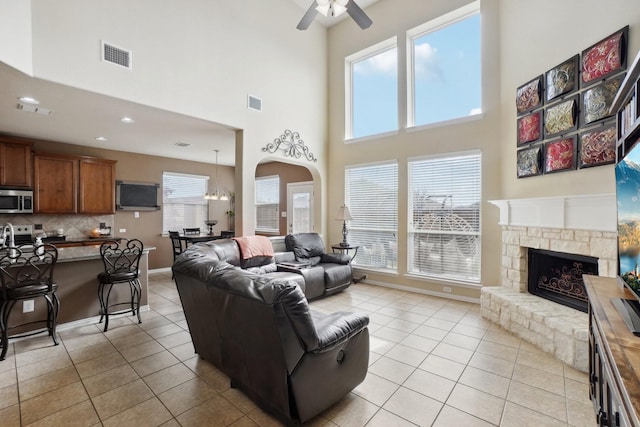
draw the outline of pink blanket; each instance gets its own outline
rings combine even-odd
[[[264,236],[244,236],[242,237],[235,237],[234,239],[237,243],[239,247],[242,259],[249,259],[258,256],[273,256],[274,254],[273,247],[270,240]]]

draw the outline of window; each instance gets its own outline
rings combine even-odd
[[[389,40],[357,53],[346,58],[347,85],[346,89],[347,97],[347,126],[346,139],[357,138],[398,130],[398,83],[396,38]]]
[[[208,189],[209,176],[204,176],[165,172],[163,174],[163,233],[168,233],[168,231],[182,231],[182,228],[189,227],[204,227],[204,221],[208,219],[208,202],[203,198]]]
[[[481,41],[479,2],[475,2],[420,26],[407,32],[410,67],[410,82],[408,90],[409,109],[408,126],[431,124],[481,113]]]
[[[280,196],[279,181],[279,176],[256,177],[255,184],[256,231],[266,233],[279,233],[279,204]]]
[[[348,242],[352,245],[356,245],[360,247],[354,261],[354,265],[393,270],[397,270],[397,243],[398,169],[397,162],[389,162],[360,166],[347,167],[345,171],[345,203],[349,208],[352,218],[348,225]]]
[[[413,159],[408,162],[409,196],[409,204],[408,271],[414,274],[459,281],[480,282],[480,247],[481,156],[479,152],[474,151],[460,154]]]

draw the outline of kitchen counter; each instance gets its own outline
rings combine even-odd
[[[52,244],[56,246],[58,250],[58,263],[86,260],[100,259],[99,245],[89,245],[70,247],[57,247],[54,242]],[[150,250],[155,250],[155,247],[145,247],[143,253],[147,255]]]
[[[98,284],[97,277],[104,269],[99,251],[99,242],[93,242],[98,244],[72,247],[58,247],[58,261],[54,273],[54,280],[59,284],[57,293],[61,304],[58,320],[58,325],[93,319],[98,320],[100,311],[100,307],[97,294]],[[46,318],[46,305],[42,298],[36,298],[35,303],[35,312],[22,313],[22,304],[17,304],[12,313],[11,324],[17,325]],[[148,279],[148,253],[155,247],[145,247],[140,262],[140,279],[142,290],[141,307],[148,305],[147,295]],[[110,301],[128,301],[130,297],[130,288],[126,286],[114,286]],[[40,328],[42,324],[37,324],[15,332],[17,333]],[[94,241],[99,239],[90,239]]]
[[[96,238],[85,237],[75,238],[66,238],[62,240],[55,236],[43,238],[43,242],[54,245],[59,248],[65,247],[86,246],[94,246],[99,245],[106,241],[113,240],[119,241],[123,238],[119,237],[108,236]]]

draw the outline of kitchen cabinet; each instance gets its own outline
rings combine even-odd
[[[17,188],[21,187],[28,188],[32,188],[32,142],[12,137],[0,136],[0,186]]]
[[[115,162],[117,161],[91,158],[82,158],[79,162],[79,213],[100,214],[107,214],[114,213],[115,205]]]
[[[34,157],[34,212],[39,213],[53,213],[57,214],[74,213],[101,214],[111,214],[115,212],[115,161],[111,160],[47,153],[37,153]]]
[[[55,154],[36,154],[34,157],[34,213],[53,213],[58,214],[77,213],[78,173],[79,164],[77,157]]]

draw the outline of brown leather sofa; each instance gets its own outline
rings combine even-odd
[[[230,377],[232,387],[240,389],[259,406],[288,425],[306,422],[340,400],[365,379],[369,354],[368,315],[337,311],[331,314],[318,313],[311,310],[301,289],[294,281],[246,271],[218,259],[215,241],[192,246],[178,257],[172,268],[196,353],[213,364]]]

